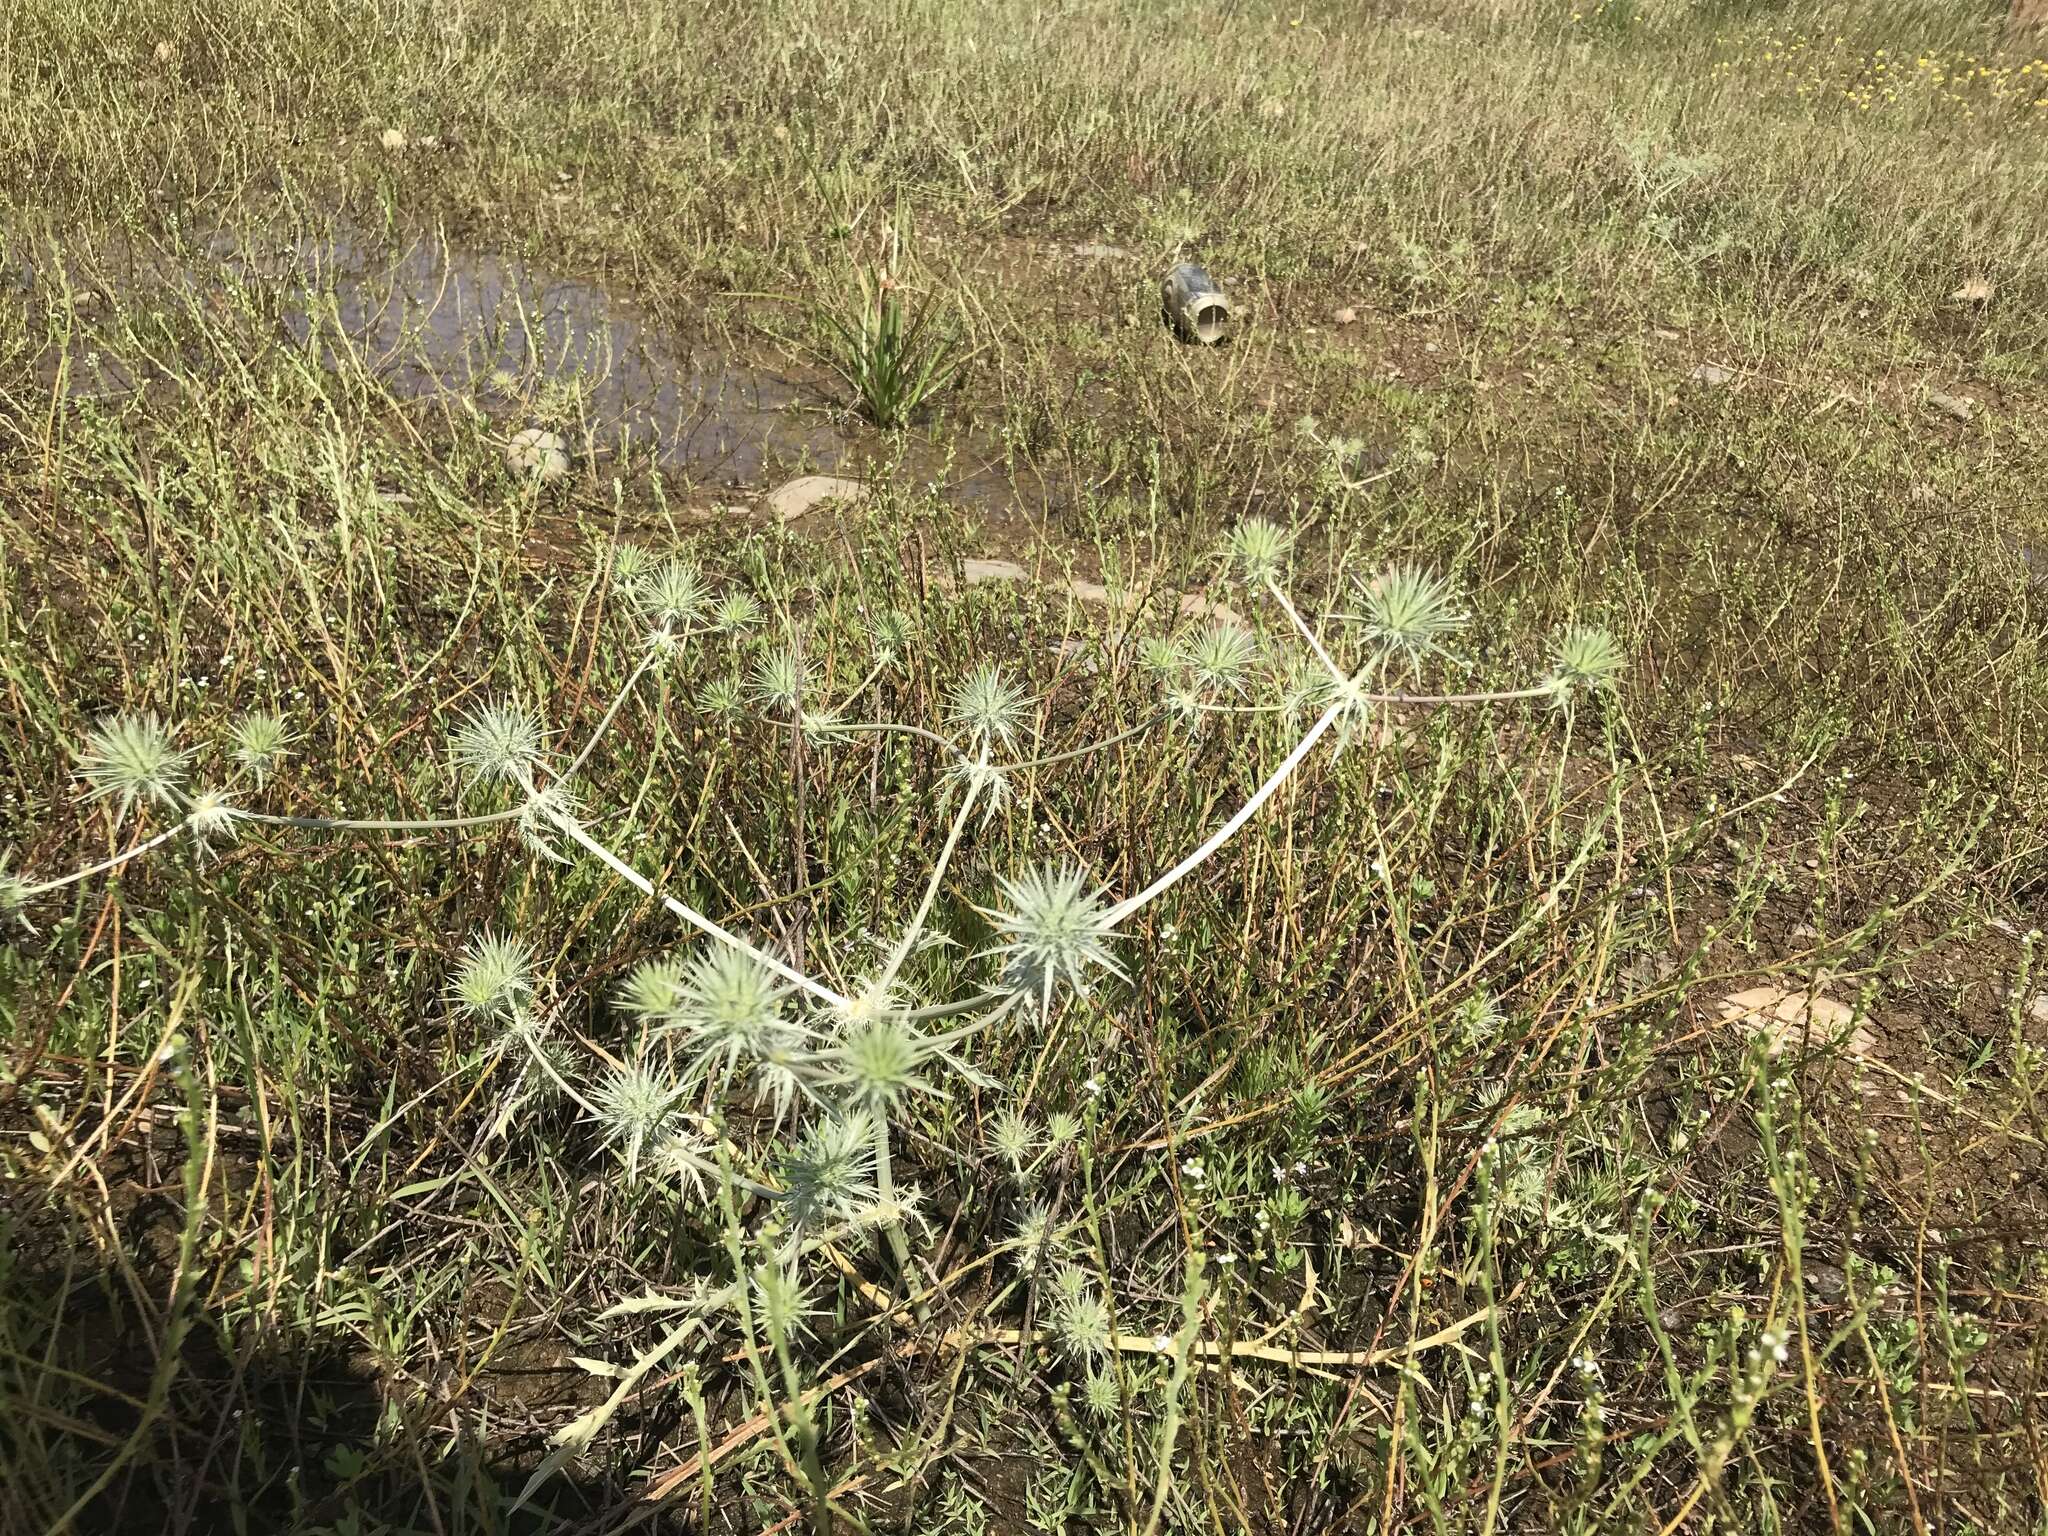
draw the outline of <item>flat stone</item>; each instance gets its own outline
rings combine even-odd
[[[1973,399],[1931,390],[1927,397],[1929,404],[1960,421],[1970,422],[1973,418],[1978,405]]]
[[[532,426],[517,433],[508,441],[504,454],[506,467],[515,474],[530,477],[544,484],[552,484],[564,478],[570,469],[566,443],[558,434]]]
[[[1736,370],[1727,366],[1711,362],[1703,362],[1692,369],[1687,377],[1692,381],[1714,387],[1719,387],[1731,383],[1737,376]]]
[[[789,481],[769,494],[765,502],[767,512],[780,522],[787,523],[803,516],[822,504],[834,502],[856,505],[868,498],[869,489],[864,483],[843,477],[812,475]]]
[[[1779,1056],[1787,1046],[1844,1044],[1849,1053],[1861,1056],[1873,1054],[1878,1038],[1857,1021],[1853,1008],[1815,993],[1764,984],[1727,997],[1721,1000],[1721,1018],[1752,1036],[1763,1035],[1769,1055]]]

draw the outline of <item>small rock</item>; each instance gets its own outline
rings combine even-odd
[[[1995,285],[1987,277],[1973,276],[1964,281],[1962,285],[1950,295],[1950,300],[1975,305],[1987,304],[1995,294]]]
[[[564,478],[570,469],[566,443],[558,434],[532,426],[517,433],[508,441],[504,456],[507,467],[512,473],[529,477],[543,484],[552,484]]]
[[[1978,404],[1972,399],[1931,390],[1927,397],[1929,404],[1960,421],[1969,423],[1973,418]]]
[[[385,151],[395,153],[403,151],[408,147],[408,138],[402,130],[395,127],[388,127],[380,134],[380,144]]]
[[[1356,322],[1358,317],[1356,308],[1351,306],[1343,306],[1334,310],[1331,315],[1332,323],[1338,326],[1347,326]]]
[[[1839,1300],[1846,1292],[1847,1276],[1841,1267],[1828,1261],[1808,1258],[1802,1266],[1802,1273],[1807,1286],[1820,1300],[1828,1302]]]
[[[1128,249],[1112,244],[1090,242],[1074,245],[1071,249],[1071,254],[1077,258],[1087,260],[1119,260],[1128,259],[1133,255]]]
[[[1681,339],[1680,332],[1659,327],[1653,329],[1652,334],[1660,340],[1669,341],[1676,341]]]
[[[2013,989],[2001,989],[2002,998],[2009,1006],[2018,1003],[2026,1019],[2035,1024],[2048,1026],[2048,993],[2039,993],[2023,1000]]]
[[[969,584],[977,584],[995,581],[1023,581],[1028,579],[1028,573],[1024,567],[1012,561],[997,559],[969,559],[962,562],[962,579]]]
[[[1691,381],[1704,384],[1710,387],[1720,387],[1732,382],[1737,376],[1736,370],[1727,366],[1711,362],[1703,362],[1691,370],[1688,377]]]
[[[868,487],[862,482],[842,477],[813,475],[791,480],[770,493],[765,502],[767,512],[780,522],[787,523],[803,516],[821,504],[835,502],[857,505],[868,497]]]
[[[1870,1056],[1878,1043],[1876,1035],[1856,1021],[1855,1011],[1846,1005],[1807,991],[1764,985],[1722,999],[1721,1017],[1751,1035],[1763,1035],[1770,1055],[1777,1056],[1789,1045],[1827,1045],[1841,1042],[1853,1055]]]
[[[167,38],[156,43],[153,53],[156,62],[161,65],[168,65],[176,61],[179,51],[176,44]]]

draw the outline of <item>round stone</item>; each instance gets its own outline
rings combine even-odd
[[[530,477],[545,485],[564,479],[570,467],[566,444],[559,435],[536,426],[517,432],[509,441],[505,450],[505,464],[514,474]]]

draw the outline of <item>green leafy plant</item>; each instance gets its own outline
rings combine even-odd
[[[928,295],[912,298],[901,274],[901,250],[908,243],[900,220],[887,241],[888,251],[881,263],[858,269],[850,302],[840,309],[823,308],[819,315],[831,363],[852,390],[858,410],[883,429],[899,429],[949,385],[972,356],[955,321]]]

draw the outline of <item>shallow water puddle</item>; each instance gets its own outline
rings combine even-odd
[[[595,283],[554,277],[505,254],[465,248],[431,236],[397,248],[343,229],[314,239],[284,240],[222,230],[176,254],[117,245],[103,251],[86,281],[70,280],[83,322],[101,321],[120,304],[150,305],[153,290],[169,283],[200,302],[219,302],[225,287],[237,285],[331,372],[363,371],[401,400],[471,402],[508,435],[531,425],[547,425],[581,448],[585,432],[598,455],[641,454],[697,483],[763,490],[802,468],[865,475],[891,456],[901,478],[939,482],[947,496],[999,521],[1031,521],[1066,499],[1035,474],[1012,474],[996,461],[961,471],[929,444],[912,441],[901,451],[844,420],[827,385],[674,337],[632,300]],[[75,336],[42,370],[74,397],[116,397],[134,392],[150,370],[127,366],[107,338]],[[61,280],[47,262],[10,263],[12,282],[49,305]]]
[[[284,319],[295,340],[309,346],[322,319],[348,338],[349,348],[392,393],[410,399],[466,394],[512,428],[557,415],[535,405],[567,405],[566,394],[580,395],[580,419],[606,452],[634,446],[695,477],[749,485],[796,461],[837,465],[849,446],[822,416],[825,397],[792,378],[713,351],[673,344],[632,305],[598,286],[539,273],[510,257],[421,239],[392,256],[358,241],[338,239],[288,250],[283,268],[262,273],[286,295]],[[323,340],[323,360],[333,368],[347,363],[332,340]]]

